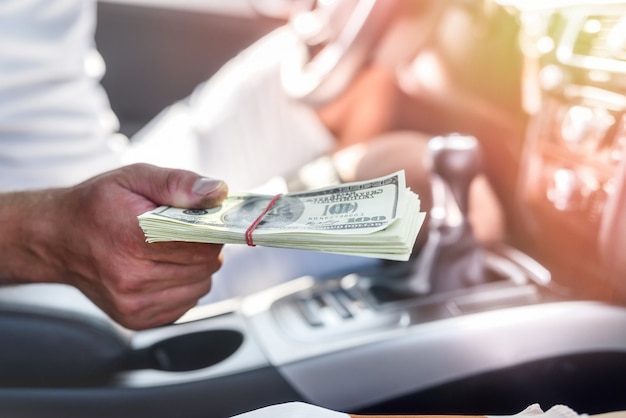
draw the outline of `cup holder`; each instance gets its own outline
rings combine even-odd
[[[150,369],[174,372],[181,372],[202,369],[221,362],[236,352],[243,342],[243,336],[241,332],[230,330],[208,330],[178,336],[166,339],[145,348],[129,353],[127,364],[128,370]]]

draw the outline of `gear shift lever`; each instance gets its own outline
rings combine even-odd
[[[454,135],[433,137],[428,144],[427,166],[430,168],[433,205],[430,214],[429,232],[428,239],[416,261],[416,272],[407,278],[410,293],[424,294],[434,290],[448,290],[479,282],[483,279],[483,260],[480,246],[474,239],[471,226],[468,220],[469,198],[469,186],[481,169],[481,158],[478,141],[473,136]]]

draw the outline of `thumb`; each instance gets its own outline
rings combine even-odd
[[[228,186],[221,180],[201,176],[196,173],[186,170],[162,168],[146,164],[135,164],[126,168],[131,171],[129,177],[131,189],[149,199],[158,205],[163,205],[186,208],[209,208],[219,205],[228,194]]]

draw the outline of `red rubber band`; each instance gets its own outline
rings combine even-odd
[[[268,204],[266,208],[263,211],[250,226],[245,232],[245,236],[246,242],[248,246],[254,246],[252,235],[254,231],[260,223],[265,215],[268,213],[281,196],[281,194],[276,194],[273,198]]]

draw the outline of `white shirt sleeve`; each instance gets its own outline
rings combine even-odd
[[[291,402],[282,404],[274,405],[259,409],[232,417],[235,418],[349,418],[349,415],[344,413],[334,411],[323,408],[300,402]]]
[[[92,0],[1,0],[0,5],[0,190],[46,187],[71,184],[120,164],[120,159],[111,142],[117,123],[103,89],[99,83],[104,70],[103,62],[94,49],[94,35],[96,19],[96,2]]]

